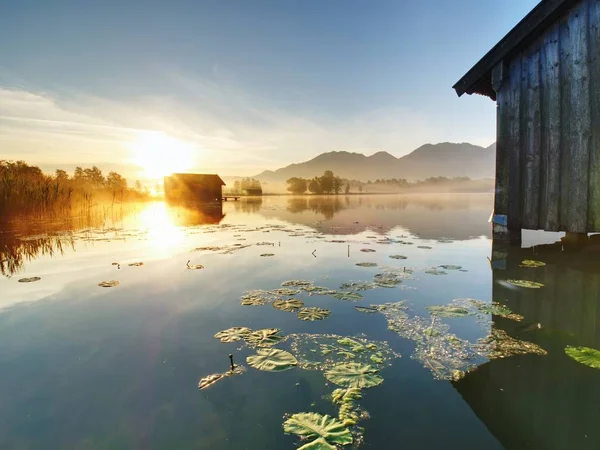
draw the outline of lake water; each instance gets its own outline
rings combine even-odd
[[[328,370],[351,363],[370,366],[378,385],[360,390],[363,397],[352,404],[360,420],[347,428],[355,442],[342,448],[404,449],[600,449],[600,373],[565,356],[567,344],[600,348],[600,261],[593,245],[572,251],[559,242],[558,234],[526,233],[521,248],[492,243],[489,223],[492,195],[473,195],[293,197],[268,197],[223,203],[222,208],[189,209],[157,203],[99,208],[89,216],[4,224],[0,239],[0,365],[0,449],[144,449],[277,450],[297,448],[311,441],[284,432],[283,423],[296,413],[311,412],[338,417],[340,408],[329,398],[337,386]],[[214,335],[235,326],[255,330],[277,328],[284,338],[273,347],[291,352],[299,364],[285,371],[256,370],[245,358],[262,350],[243,340],[223,344]],[[320,307],[331,312],[324,320],[300,321],[296,312],[273,308],[274,299],[300,299],[306,308]],[[229,370],[229,355],[246,370],[199,391],[200,378]],[[457,318],[447,309],[432,311],[427,306],[447,305],[457,298]],[[537,288],[518,287],[505,280],[525,280],[544,284]],[[519,267],[525,259],[546,262],[544,267]],[[243,296],[257,289],[250,301],[264,305],[240,305]],[[99,287],[99,282],[118,280],[117,287]],[[494,301],[511,309],[513,316],[498,306],[486,309]],[[40,277],[39,281],[19,283],[19,279]],[[277,291],[283,284],[293,292]]]

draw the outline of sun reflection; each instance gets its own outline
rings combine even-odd
[[[183,172],[188,170],[193,166],[196,155],[199,149],[194,145],[172,137],[162,132],[154,131],[145,131],[140,133],[130,145],[130,150],[132,153],[132,162],[144,170],[144,175],[149,178],[157,179],[175,172]]]
[[[170,216],[168,208],[164,203],[154,203],[149,205],[139,214],[138,219],[142,227],[146,228],[148,231],[147,237],[156,249],[160,251],[172,250],[179,246],[184,241],[185,235],[184,230],[174,224]]]

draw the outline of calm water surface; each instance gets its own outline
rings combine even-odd
[[[284,434],[282,425],[287,415],[302,412],[338,415],[328,396],[336,387],[318,370],[295,369],[276,373],[249,368],[245,358],[256,351],[240,342],[222,344],[213,334],[230,327],[279,328],[287,336],[301,333],[357,336],[386,343],[401,357],[387,361],[379,371],[385,382],[364,391],[359,406],[369,413],[359,423],[364,429],[354,448],[375,449],[501,449],[600,449],[600,372],[578,364],[563,354],[566,344],[600,348],[600,259],[593,246],[573,253],[556,242],[559,235],[528,233],[521,248],[492,245],[488,220],[492,203],[491,195],[424,196],[270,197],[223,203],[222,209],[188,209],[159,203],[99,209],[90,217],[4,224],[0,239],[0,368],[0,449],[144,449],[277,450],[298,448],[302,444],[297,436]],[[359,313],[354,307],[405,301],[410,317],[433,320],[426,306],[443,305],[460,298],[499,302],[525,318],[521,322],[487,315],[437,319],[463,342],[475,343],[495,329],[543,348],[548,355],[527,354],[495,359],[473,358],[467,374],[446,380],[415,355],[416,342],[390,329],[384,313]],[[248,290],[279,288],[285,280],[306,280],[338,292],[342,283],[353,281],[373,282],[376,273],[405,271],[414,272],[395,287],[364,290],[360,302],[342,301],[330,295],[295,295],[307,305],[327,308],[332,314],[322,321],[300,321],[294,313],[278,311],[270,305],[242,306],[239,299]],[[230,354],[248,369],[242,375],[228,377],[204,390],[197,389],[200,377],[228,370]],[[544,283],[541,289],[518,288],[504,282],[510,278]],[[518,267],[523,258],[544,261],[546,266],[537,268]],[[98,282],[119,280],[117,287],[101,288]],[[21,283],[18,279],[40,276],[39,282]],[[204,265],[203,270],[187,270],[187,263]],[[461,270],[442,270],[439,265],[461,266]],[[377,263],[377,267],[356,267],[359,262]],[[276,347],[290,350],[289,339]]]

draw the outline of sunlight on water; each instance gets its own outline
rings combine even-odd
[[[161,202],[151,204],[141,211],[137,218],[142,229],[147,229],[148,233],[147,236],[151,246],[155,249],[157,256],[164,256],[172,253],[181,246],[185,237],[185,233],[184,229],[175,225],[173,221],[173,217],[166,204]]]

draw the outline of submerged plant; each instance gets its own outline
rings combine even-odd
[[[352,434],[348,428],[335,418],[325,415],[310,412],[312,413],[300,413],[292,415],[284,422],[283,426],[285,434],[296,434],[304,440],[310,441],[307,444],[302,446],[299,450],[336,450],[335,445],[347,445],[353,442]]]
[[[119,281],[115,280],[110,280],[112,281],[104,281],[99,283],[98,286],[103,287],[115,287],[119,285]]]
[[[214,337],[225,343],[236,342],[246,338],[251,334],[251,329],[246,327],[233,327],[228,329],[220,331],[214,335]]]
[[[282,330],[275,328],[268,329],[262,329],[251,332],[245,339],[246,343],[251,346],[260,347],[270,347],[276,344],[282,340],[284,336],[278,333]]]
[[[301,300],[295,299],[291,299],[289,300],[277,300],[272,303],[273,307],[279,310],[289,312],[295,312],[304,306],[304,304]]]
[[[297,314],[297,316],[300,320],[307,321],[312,321],[323,320],[329,316],[331,312],[329,310],[318,307],[309,307],[301,309]]]
[[[324,375],[330,382],[344,387],[357,388],[368,388],[376,386],[382,383],[383,379],[378,373],[378,369],[370,365],[352,362],[338,365],[326,371]]]
[[[20,283],[28,283],[35,282],[41,280],[41,277],[31,277],[27,278],[22,278],[17,281]]]
[[[566,346],[565,351],[566,355],[578,362],[589,367],[596,369],[600,369],[600,351],[593,348],[585,347],[578,347]]]
[[[508,279],[510,280],[506,280],[506,282],[519,287],[526,288],[537,289],[545,286],[544,285],[544,284],[537,282],[525,280],[520,280]]]
[[[259,370],[266,371],[283,371],[291,369],[298,364],[297,359],[290,353],[286,351],[278,349],[271,348],[269,349],[258,349],[256,355],[247,356],[247,363],[251,366]]]

